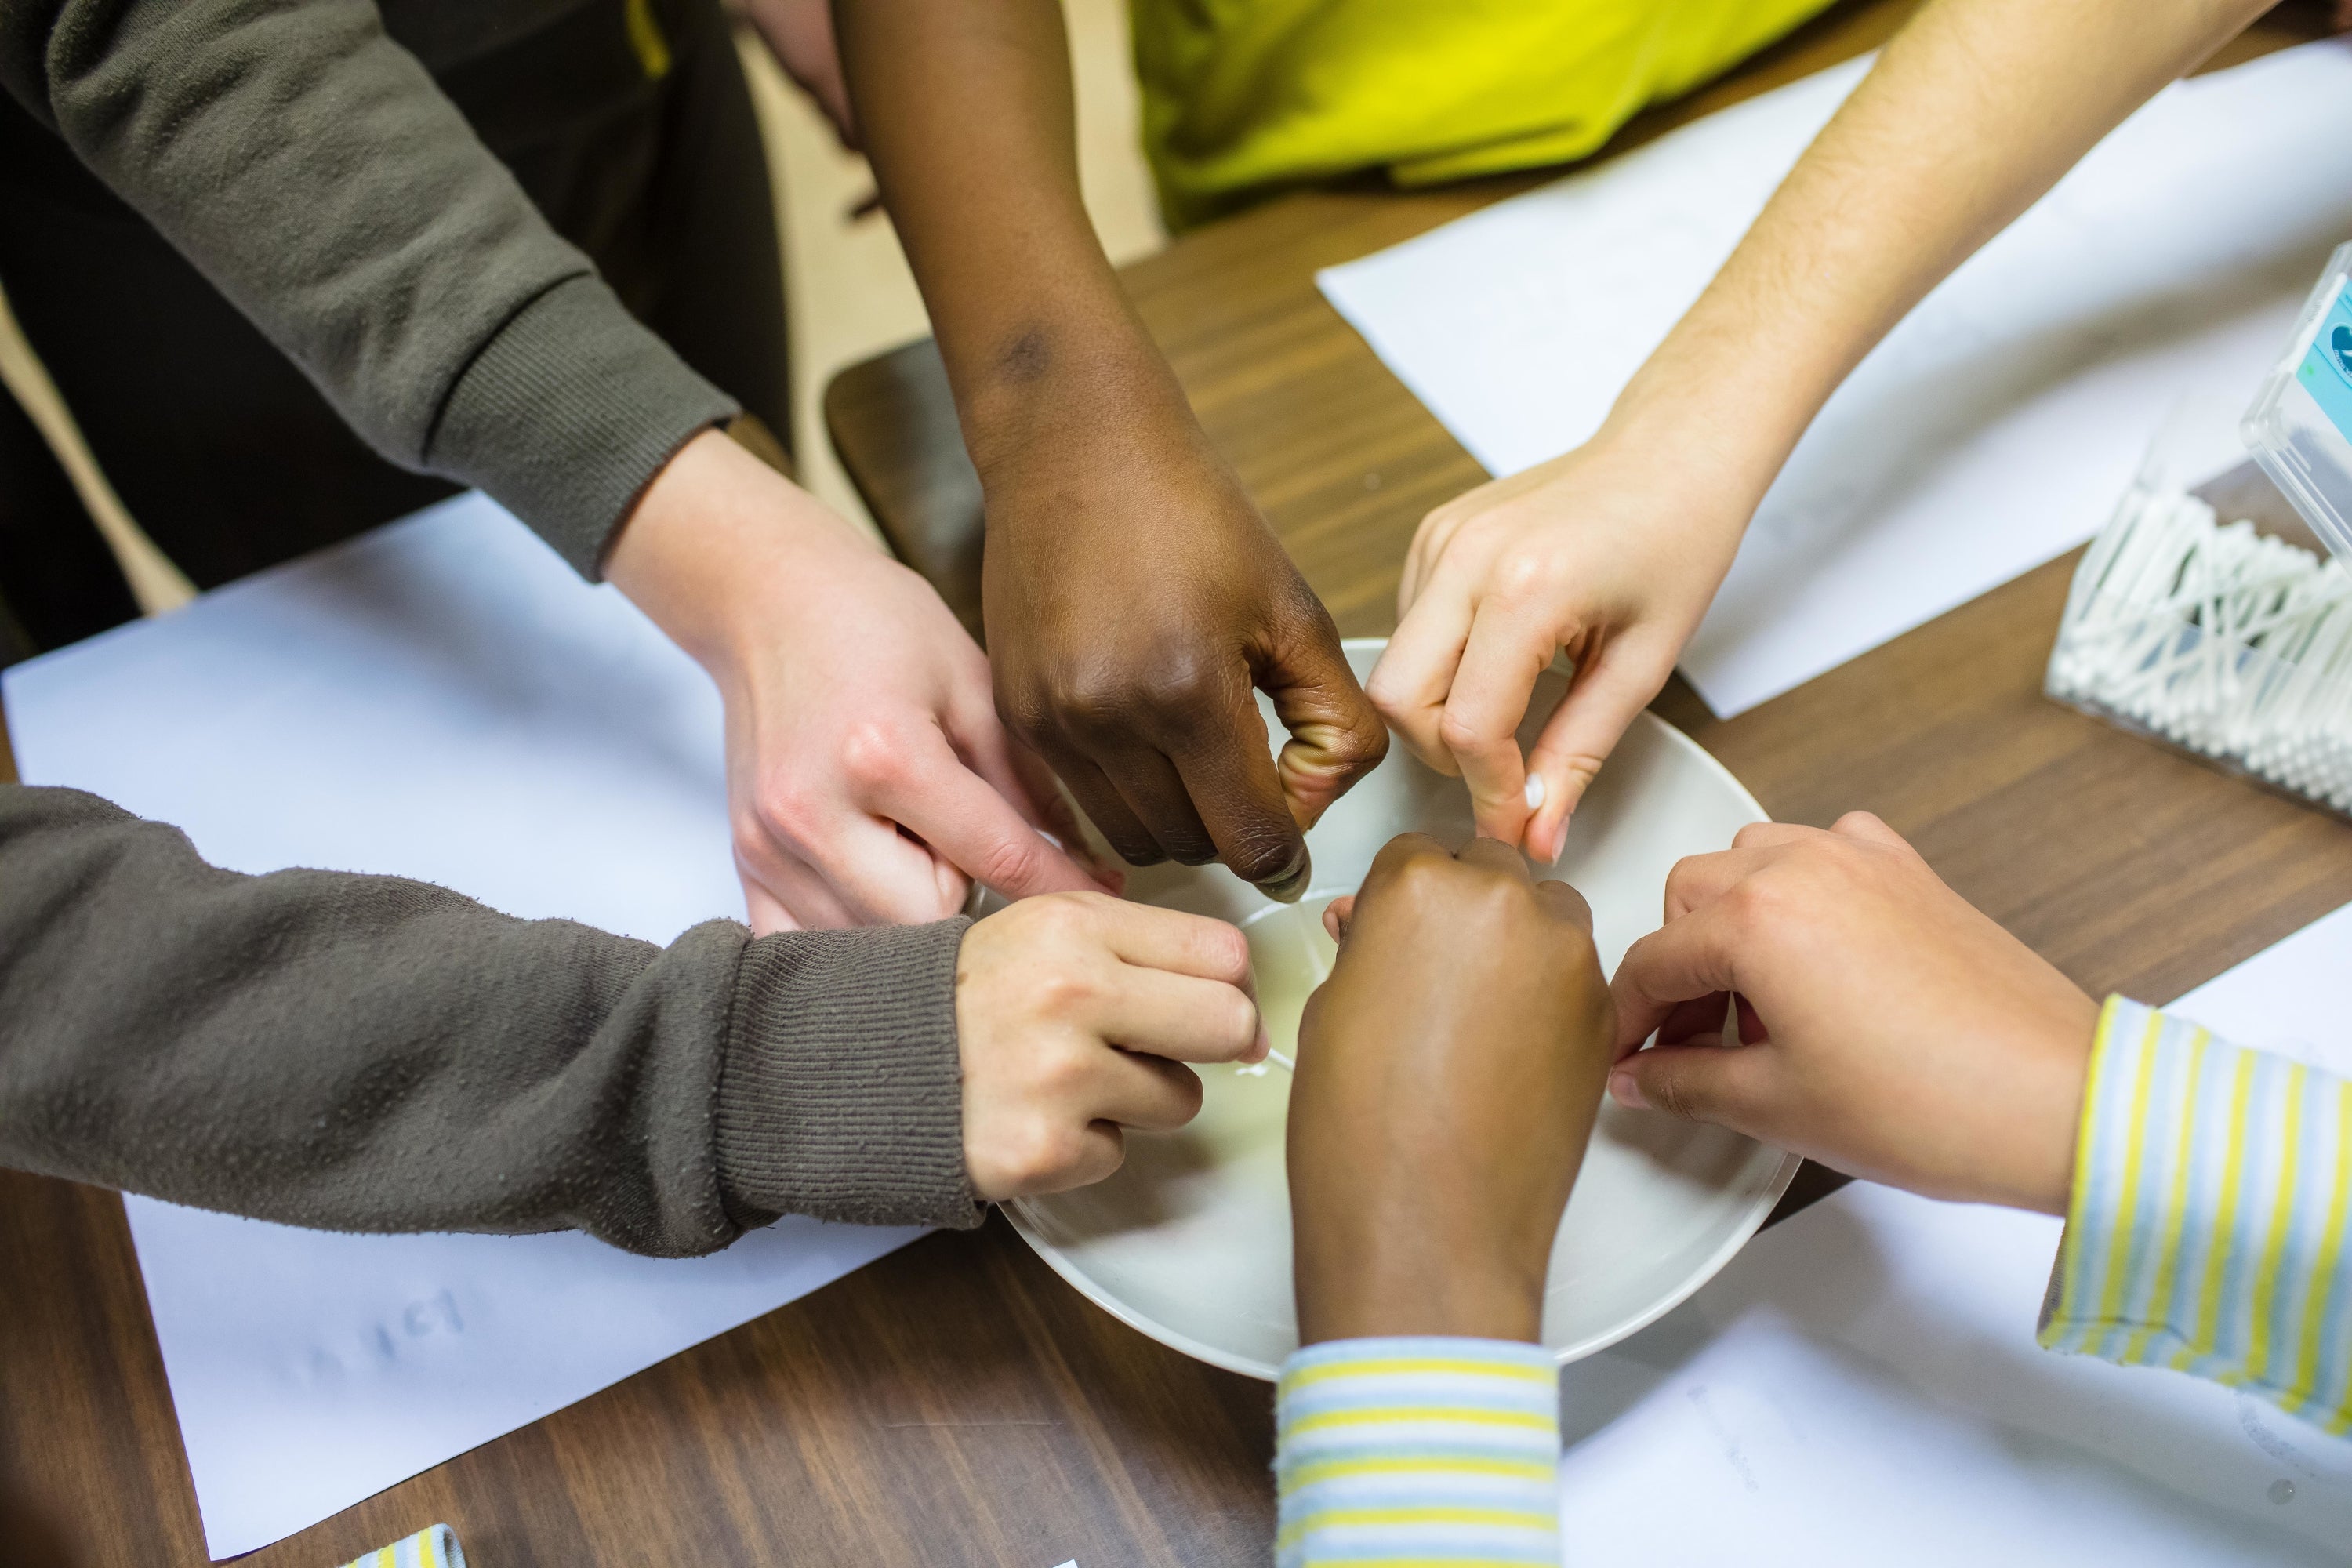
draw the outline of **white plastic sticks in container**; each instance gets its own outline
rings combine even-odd
[[[2221,521],[2212,505],[2183,489],[2145,480],[2129,491],[2078,570],[2048,670],[2045,689],[2054,699],[2116,721],[2352,816],[2352,577],[2337,561],[2260,531],[2251,521]]]

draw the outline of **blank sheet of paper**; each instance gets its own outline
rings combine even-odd
[[[719,705],[708,679],[614,590],[587,586],[509,515],[472,495],[139,623],[0,673],[21,773],[28,783],[75,785],[186,830],[209,860],[251,873],[299,865],[423,877],[524,917],[565,916],[661,942],[709,917],[742,917],[724,802]],[[702,1260],[635,1258],[581,1236],[353,1237],[304,1231],[131,1198],[126,1205],[213,1557],[249,1552],[828,1282],[919,1234],[789,1220]]]
[[[2051,194],[1921,303],[1829,402],[1761,506],[1717,603],[1684,654],[1683,669],[1715,711],[1728,716],[1779,694],[2085,540],[2105,521],[2168,409],[2186,392],[2251,397],[2332,247],[2352,235],[2352,44],[2328,40],[2170,87],[2101,145]],[[1860,59],[1736,106],[1603,164],[1319,276],[1324,293],[1393,371],[1492,474],[1514,473],[1571,448],[1594,434],[1623,384],[1699,294],[1800,154],[1868,68]],[[1727,363],[1721,374],[1736,382],[1769,383],[1771,366]]]
[[[1662,1323],[1564,1373],[1567,1447],[1562,1482],[1564,1560],[1579,1568],[1672,1568],[1738,1563],[1745,1568],[1979,1568],[1988,1563],[2098,1568],[2213,1568],[2344,1563],[2352,1539],[2352,1442],[2332,1438],[2257,1398],[2170,1373],[2042,1352],[2033,1333],[2062,1227],[2057,1220],[1991,1208],[1940,1204],[1859,1183],[1758,1237],[1710,1287]],[[2173,1006],[2241,1044],[2285,1052],[2352,1077],[2352,1028],[2339,1000],[2352,964],[2352,907],[2347,907],[2189,995]]]

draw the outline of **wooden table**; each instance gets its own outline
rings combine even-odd
[[[248,1561],[271,1568],[323,1568],[439,1519],[455,1523],[480,1568],[592,1563],[948,1565],[1198,1568],[1265,1563],[1271,1532],[1269,1391],[1169,1352],[1082,1302],[995,1221],[977,1234],[931,1237],[813,1296],[398,1487]],[[1719,723],[1679,684],[1658,706],[1740,775],[1777,818],[1818,824],[1866,806],[1910,836],[1953,884],[2090,987],[2168,999],[2352,897],[2352,830],[2045,702],[2038,687],[2072,559],[2040,569],[1764,707]],[[1139,301],[1216,439],[1350,636],[1390,630],[1398,562],[1420,515],[1485,476],[1315,294],[1311,271],[1412,235],[1530,183],[1521,179],[1407,196],[1368,188],[1294,197],[1192,236],[1128,273]],[[195,1509],[120,1204],[111,1195],[33,1177],[0,1175],[0,1536],[12,1563],[89,1567],[204,1561]],[[978,489],[957,445],[935,354],[917,347],[845,372],[826,398],[835,439],[886,530],[969,611]],[[1876,44],[1908,13],[1906,0],[1845,5],[1729,81],[1629,129],[1616,147]],[[2316,16],[2272,18],[2225,58],[2313,35]]]

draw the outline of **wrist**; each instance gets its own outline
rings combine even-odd
[[[2013,1077],[2013,1134],[1981,1200],[2054,1215],[2067,1214],[2075,1180],[2077,1149],[2095,1051],[2102,1023],[2102,1009],[2087,996],[2074,991],[2070,997],[2055,1000],[2036,1024],[2034,1046]]]
[[[605,558],[604,574],[669,637],[706,668],[716,668],[749,639],[775,633],[773,584],[788,581],[803,596],[816,590],[831,557],[871,552],[871,546],[847,522],[718,430],[709,430],[687,444],[651,480],[616,534]]]
[[[1335,1229],[1307,1221],[1298,1231],[1296,1289],[1301,1343],[1358,1338],[1431,1335],[1533,1342],[1538,1340],[1549,1255],[1516,1258],[1504,1247],[1464,1247],[1458,1230],[1430,1245],[1416,1239],[1427,1227],[1398,1226]]]
[[[959,405],[968,447],[987,491],[1056,477],[1097,453],[1130,450],[1135,445],[1205,444],[1187,398],[1155,344],[1125,315],[1100,324],[1058,321],[1007,331],[984,368],[965,379]]]
[[[1620,460],[1635,466],[1650,488],[1678,493],[1683,501],[1675,514],[1724,531],[1736,541],[1786,462],[1809,417],[1782,408],[1774,395],[1727,396],[1721,378],[1688,377],[1674,368],[1653,365],[1629,384],[1591,443]]]

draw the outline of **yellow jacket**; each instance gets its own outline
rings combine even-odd
[[[1643,107],[1686,92],[1826,7],[1831,0],[1130,0],[1146,144],[1171,226],[1182,227],[1242,205],[1279,187],[1378,167],[1402,184],[1425,184],[1572,160],[1591,153]]]

